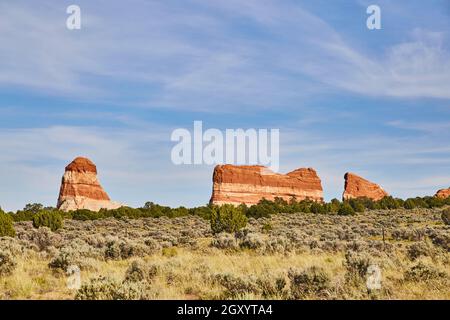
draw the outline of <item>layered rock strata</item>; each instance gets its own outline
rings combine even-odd
[[[78,157],[71,162],[68,166],[66,166],[64,175],[63,175],[57,204],[57,208],[63,211],[68,211],[80,209],[86,209],[98,212],[101,208],[110,209],[116,209],[122,206],[121,204],[110,200],[109,197],[100,184],[97,177],[97,168],[93,162],[86,158]]]
[[[262,199],[273,200],[277,197],[285,199],[287,201],[294,197],[299,201],[306,199],[321,202],[323,201],[323,191],[320,179],[314,169],[310,168],[301,168],[285,174],[278,174],[263,166],[246,166],[224,165],[219,165],[215,167],[213,175],[213,189],[210,202],[217,205],[226,204],[231,204],[238,205],[243,203],[247,205],[257,204]]]
[[[355,174],[351,173],[347,173],[344,175],[345,183],[343,196],[343,200],[348,200],[348,199],[365,197],[376,201],[381,199],[389,195],[386,191],[377,184],[369,181]]]
[[[437,191],[435,195],[436,197],[445,199],[449,197],[450,197],[450,188],[446,189],[442,189]]]

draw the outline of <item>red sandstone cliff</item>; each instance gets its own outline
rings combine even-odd
[[[213,190],[210,202],[218,205],[227,203],[237,205],[244,203],[248,205],[252,205],[257,203],[263,198],[273,201],[275,197],[279,197],[288,201],[294,196],[298,201],[308,198],[315,201],[323,201],[323,191],[320,179],[314,169],[310,168],[301,168],[288,173],[284,175],[275,173],[263,166],[247,166],[219,165],[215,167],[213,175]]]
[[[366,197],[376,201],[381,199],[389,195],[379,185],[369,181],[355,174],[351,173],[346,173],[344,177],[345,181],[344,193],[343,194],[343,200],[346,200],[354,198]]]
[[[437,197],[445,199],[449,197],[450,197],[450,188],[448,189],[442,189],[437,191],[435,195]]]
[[[121,204],[111,201],[109,197],[100,184],[97,178],[97,168],[93,162],[86,158],[79,157],[74,160],[65,168],[65,172],[63,176],[58,199],[57,206],[60,210],[67,211],[81,209],[87,209],[93,211],[98,211],[103,208],[110,209],[115,209],[122,206]]]

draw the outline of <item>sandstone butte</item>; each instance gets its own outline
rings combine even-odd
[[[109,197],[100,184],[97,178],[97,169],[94,163],[89,159],[81,157],[77,157],[65,168],[65,172],[63,176],[58,200],[57,204],[57,208],[64,211],[68,211],[80,209],[86,209],[97,212],[102,208],[109,209],[116,209],[123,206],[119,203],[111,201]]]
[[[294,196],[298,201],[306,199],[321,202],[323,201],[323,191],[320,179],[314,169],[310,168],[301,168],[285,174],[281,174],[275,173],[266,167],[257,165],[253,166],[219,165],[215,167],[213,175],[213,189],[210,203],[218,205],[225,204],[239,205],[243,203],[247,205],[252,205],[256,204],[263,198],[273,201],[275,197],[279,197],[288,201]]]
[[[446,189],[442,189],[437,191],[435,195],[435,197],[446,199],[446,198],[450,197],[450,188]]]
[[[345,184],[343,196],[343,200],[346,200],[354,198],[366,197],[376,201],[381,199],[389,195],[387,192],[382,189],[379,185],[369,181],[355,174],[351,173],[344,174]]]

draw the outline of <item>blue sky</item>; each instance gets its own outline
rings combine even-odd
[[[450,186],[450,2],[445,0],[354,1],[348,0],[324,1],[217,0],[159,1],[40,1],[38,5],[31,1],[0,1],[0,205],[6,210],[17,210],[30,201],[55,205],[65,165],[78,155],[88,156],[97,164],[102,185],[113,199],[135,207],[149,201],[175,206],[193,206],[208,203],[211,191],[212,165],[174,166],[170,159],[170,134],[175,127],[192,128],[194,120],[202,120],[205,128],[280,128],[280,172],[286,172],[299,167],[315,167],[322,179],[326,199],[341,198],[344,172],[352,171],[380,184],[394,196],[404,197],[433,194],[437,189]],[[82,30],[69,31],[66,27],[66,6],[77,3],[81,8]],[[371,4],[380,5],[383,29],[370,31],[366,27],[366,7]]]

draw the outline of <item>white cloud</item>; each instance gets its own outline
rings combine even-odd
[[[206,204],[210,198],[213,166],[174,166],[170,160],[170,150],[173,145],[170,141],[170,129],[153,124],[147,124],[133,129],[55,126],[40,128],[0,129],[0,174],[2,181],[0,188],[0,205],[8,210],[22,208],[27,202],[40,202],[50,206],[55,204],[64,167],[76,156],[83,155],[92,159],[98,166],[100,180],[112,199],[134,206],[139,206],[148,200],[163,204],[191,206]],[[340,198],[343,188],[343,174],[349,170],[380,184],[393,195],[405,197],[432,194],[438,189],[448,187],[450,181],[444,173],[450,166],[450,150],[432,136],[424,136],[414,139],[396,138],[386,135],[367,135],[349,136],[338,134],[332,137],[302,129],[282,129],[280,140],[280,172],[288,172],[299,167],[314,167],[322,179],[326,199]]]
[[[140,1],[110,5],[81,1],[83,25],[80,31],[68,31],[65,27],[65,10],[46,0],[43,6],[31,6],[26,0],[0,4],[0,36],[2,43],[0,54],[0,86],[19,86],[50,94],[61,94],[88,100],[103,99],[113,102],[122,94],[129,98],[130,92],[121,91],[121,84],[137,84],[141,91],[140,101],[131,103],[152,107],[167,107],[218,112],[260,108],[299,107],[308,96],[335,89],[373,96],[450,98],[450,58],[444,33],[415,30],[410,36],[410,40],[403,40],[369,56],[345,40],[345,34],[341,34],[319,17],[307,12],[299,4],[249,0],[244,3],[237,1],[192,2],[191,7],[179,5],[175,11],[172,4]],[[248,37],[240,32],[238,25],[244,23],[259,36]]]
[[[7,209],[15,209],[22,208],[27,202],[42,202],[48,205],[54,205],[58,194],[60,181],[65,166],[77,156],[86,156],[90,158],[98,165],[101,180],[112,197],[121,195],[120,201],[137,205],[134,201],[133,190],[123,186],[135,185],[138,191],[148,184],[148,190],[153,190],[155,186],[164,184],[160,180],[166,161],[161,161],[166,155],[168,137],[166,131],[154,125],[151,132],[142,127],[138,130],[109,128],[56,126],[43,128],[17,129],[0,129],[0,164],[0,174],[2,178],[0,204]]]
[[[298,129],[282,130],[280,140],[282,144],[280,148],[280,162],[282,171],[289,171],[297,167],[314,167],[322,179],[326,199],[340,198],[343,190],[344,181],[343,177],[345,172],[353,172],[381,185],[394,196],[405,197],[432,195],[439,189],[450,185],[450,180],[446,173],[450,167],[450,149],[443,142],[448,138],[448,134],[444,135],[439,140],[432,135],[419,135],[412,138],[394,136],[387,133],[375,135],[370,133],[356,135],[338,134],[321,134],[319,129],[314,131]]]
[[[425,135],[401,138],[382,134],[363,134],[356,131],[352,135],[323,133],[307,125],[326,125],[325,121],[349,120],[353,115],[314,106],[314,112],[300,110],[310,106],[307,99],[331,92],[348,92],[371,96],[410,98],[450,98],[450,54],[448,50],[448,34],[417,29],[387,47],[364,50],[364,43],[353,42],[321,18],[307,11],[295,2],[248,0],[189,1],[189,6],[177,5],[174,11],[173,2],[153,2],[137,0],[129,2],[81,1],[83,25],[79,33],[65,29],[65,7],[48,0],[41,1],[39,6],[31,6],[29,1],[0,2],[0,88],[19,87],[25,95],[29,89],[47,96],[63,95],[86,101],[101,100],[115,106],[163,107],[199,111],[265,114],[265,108],[275,111],[290,108],[304,117],[297,124],[301,129],[281,129],[282,154],[280,160],[284,172],[303,166],[315,167],[322,176],[327,198],[340,197],[343,186],[343,174],[348,170],[357,172],[379,183],[396,195],[416,195],[411,185],[424,182],[423,193],[432,194],[437,188],[447,186],[446,176],[439,172],[449,169],[448,125],[445,121],[425,123],[398,120],[387,123],[391,128],[415,130]],[[174,205],[195,205],[207,203],[210,195],[212,167],[174,167],[170,161],[170,128],[152,124],[112,109],[107,112],[76,113],[61,106],[61,112],[52,115],[78,120],[108,119],[108,123],[121,122],[120,128],[53,126],[38,128],[0,129],[0,178],[0,205],[16,210],[31,200],[54,205],[64,165],[77,155],[90,156],[99,166],[101,181],[113,199],[136,206],[147,200]],[[18,109],[2,105],[0,112],[9,116]],[[17,106],[29,115],[40,110]],[[436,182],[425,182],[430,177]]]
[[[408,122],[401,120],[397,120],[395,121],[391,121],[386,124],[390,126],[401,129],[420,131],[431,134],[441,135],[445,135],[450,133],[450,121],[444,122],[440,121],[426,122]],[[448,147],[447,150],[450,150],[450,147]]]

